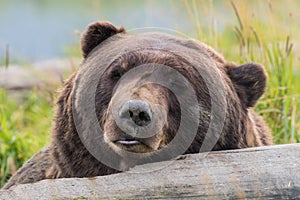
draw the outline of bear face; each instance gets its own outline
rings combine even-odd
[[[148,33],[136,35],[127,34],[123,28],[118,28],[108,22],[97,22],[88,26],[84,33],[81,41],[84,60],[80,70],[69,79],[59,99],[57,115],[52,146],[53,167],[47,173],[47,178],[70,177],[82,177],[111,174],[138,164],[156,160],[156,155],[163,154],[157,161],[172,158],[177,155],[202,151],[201,146],[208,144],[207,150],[220,150],[251,147],[271,144],[271,137],[267,127],[264,123],[251,109],[264,92],[266,84],[266,75],[261,65],[250,63],[239,66],[232,63],[226,63],[223,57],[206,45],[197,41],[180,38],[161,33]],[[113,167],[101,160],[107,154],[108,160],[115,156],[116,165],[124,167]],[[213,112],[213,104],[217,104],[220,112]],[[212,125],[213,118],[223,123]],[[93,113],[97,114],[86,117],[84,113]],[[101,129],[93,130],[97,125]],[[113,152],[112,156],[104,152]],[[100,143],[95,142],[100,136]],[[168,66],[160,70],[160,66]],[[158,85],[157,80],[162,80]],[[190,87],[193,92],[189,93]],[[95,108],[89,111],[90,107]],[[90,134],[95,131],[95,135]],[[219,80],[222,84],[218,85]]]
[[[168,66],[180,70],[184,65],[188,68],[187,64],[168,52],[146,50],[147,51],[128,52],[119,59],[117,63],[113,63],[103,75],[104,76],[99,83],[97,90],[102,92],[96,94],[96,109],[98,119],[102,119],[102,124],[105,141],[111,145],[117,152],[119,148],[137,153],[148,152],[153,152],[166,146],[174,137],[179,127],[181,114],[180,105],[174,93],[164,86],[152,82],[136,87],[142,81],[147,81],[147,73],[143,70],[139,72],[137,77],[129,76],[119,84],[126,88],[118,88],[114,95],[112,93],[113,89],[116,85],[117,79],[114,74],[124,74],[136,67],[142,66],[147,67],[147,71],[153,75],[153,71],[157,69],[159,65]],[[118,91],[125,92],[132,83],[135,88],[129,95],[119,98]],[[109,104],[104,106],[104,102],[101,100],[103,96],[110,96]],[[114,118],[112,108],[115,108],[118,113]],[[107,108],[105,112],[100,111],[102,107]],[[116,97],[120,101],[113,103]],[[141,131],[146,135],[141,137]],[[202,88],[205,92],[207,89]],[[119,80],[122,77],[118,76]],[[152,63],[149,65],[146,63]]]

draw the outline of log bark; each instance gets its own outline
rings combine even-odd
[[[143,165],[134,168],[127,172],[106,176],[91,178],[77,178],[50,180],[44,180],[37,183],[20,185],[14,187],[9,190],[0,192],[0,199],[93,199],[246,199],[300,199],[300,144],[290,144],[288,145],[279,145],[227,151],[212,152],[207,155],[203,153],[197,154],[180,156],[177,160]]]

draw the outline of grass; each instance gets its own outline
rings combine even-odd
[[[21,103],[11,99],[5,90],[0,90],[0,163],[0,187],[5,183],[9,176],[13,173],[28,159],[42,147],[49,142],[49,134],[51,131],[51,125],[53,113],[53,104],[49,101],[50,99],[45,98],[46,95],[33,90],[28,95]]]
[[[263,64],[268,74],[268,83],[267,90],[255,109],[267,122],[271,129],[274,143],[278,144],[300,142],[299,134],[300,130],[300,116],[296,114],[300,107],[300,74],[299,61],[299,51],[294,49],[293,39],[300,40],[299,36],[300,32],[299,29],[294,29],[297,25],[297,18],[292,18],[294,13],[286,11],[282,12],[281,3],[270,1],[226,1],[218,2],[218,6],[223,8],[223,12],[231,12],[235,19],[235,23],[225,26],[224,30],[220,31],[216,25],[219,21],[218,14],[215,10],[214,1],[208,1],[184,0],[183,2],[190,17],[194,25],[197,38],[212,46],[222,53],[228,61],[235,61],[241,64],[247,62],[255,62]],[[201,20],[198,13],[204,13],[207,20]],[[297,8],[297,2],[289,1],[290,4]],[[295,14],[298,13],[295,9]]]
[[[254,109],[267,121],[273,134],[273,139],[276,144],[299,142],[300,122],[299,112],[300,108],[300,74],[299,61],[299,50],[295,49],[294,41],[300,42],[298,25],[297,2],[289,2],[285,5],[295,4],[294,12],[290,12],[285,9],[280,9],[283,5],[275,1],[219,1],[215,2],[211,0],[205,1],[183,0],[181,6],[185,6],[186,11],[195,27],[195,32],[193,36],[210,45],[223,54],[228,61],[235,61],[241,64],[247,62],[256,62],[264,65],[269,77],[267,91]],[[49,142],[53,113],[53,94],[46,94],[37,89],[30,92],[24,101],[16,102],[3,89],[0,92],[0,188],[11,174],[36,152]],[[224,23],[216,10],[220,8],[234,19],[228,23]],[[78,52],[78,51],[68,47],[68,52]],[[222,30],[217,24],[223,23]]]

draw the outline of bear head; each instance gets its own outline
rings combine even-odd
[[[126,33],[125,29],[116,27],[108,22],[96,22],[88,26],[82,36],[81,43],[84,60],[81,67],[66,83],[59,99],[52,145],[55,168],[50,178],[57,177],[83,177],[110,174],[142,163],[170,159],[185,153],[197,153],[202,151],[231,149],[268,144],[270,141],[261,141],[259,134],[265,131],[260,131],[257,124],[263,124],[251,109],[265,91],[267,76],[262,66],[254,63],[248,63],[239,66],[235,64],[226,62],[224,58],[208,46],[198,41],[156,32],[135,34]]]

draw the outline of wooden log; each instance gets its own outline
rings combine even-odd
[[[203,154],[197,154],[180,156],[177,160],[143,165],[134,168],[127,172],[106,176],[91,178],[77,178],[50,180],[44,180],[37,183],[20,185],[14,187],[9,190],[0,192],[0,199],[93,199],[246,199],[300,199],[300,144],[290,144],[226,151],[212,152],[207,155]],[[152,171],[160,167],[164,168]]]
[[[58,59],[42,61],[34,63],[29,66],[24,66],[12,65],[7,67],[3,66],[0,66],[0,89],[5,89],[14,91],[18,91],[31,89],[34,87],[41,87],[41,88],[54,85],[61,84],[64,79],[68,77],[70,73],[76,70],[79,66],[80,60],[76,58],[71,58],[67,60],[56,60]]]

